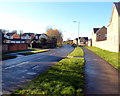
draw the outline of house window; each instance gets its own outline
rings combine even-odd
[[[97,35],[100,36],[100,34]]]
[[[107,37],[107,34],[106,34],[103,36]]]

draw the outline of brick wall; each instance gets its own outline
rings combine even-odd
[[[8,52],[8,44],[1,44],[2,50],[2,52]]]
[[[11,43],[9,44],[2,44],[2,52],[14,51],[19,50],[24,50],[28,49],[28,44],[18,43]]]

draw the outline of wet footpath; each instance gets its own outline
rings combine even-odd
[[[107,94],[117,95],[120,94],[119,91],[120,93],[119,89],[119,85],[120,83],[117,82],[120,80],[120,72],[118,72],[118,70],[113,67],[107,62],[103,59],[91,51],[86,48],[82,47],[83,51],[84,49],[85,55],[85,80],[86,82],[85,87],[85,91],[86,95],[93,94],[96,96],[95,94],[105,94],[107,95],[105,96],[109,96]]]

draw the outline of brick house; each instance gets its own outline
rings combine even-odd
[[[94,32],[95,36],[96,34],[95,38],[96,36],[96,41],[102,41],[107,40],[107,29],[104,25],[102,28],[98,28],[100,29],[96,31],[95,29]]]
[[[79,45],[87,46],[88,44],[88,37],[79,37]]]

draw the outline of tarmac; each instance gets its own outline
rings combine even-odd
[[[120,72],[116,69],[110,64],[99,56],[94,53],[86,48],[84,47],[81,48],[84,50],[85,56],[84,55],[85,59],[85,83],[86,81],[85,88],[85,92],[86,96],[88,94],[92,94],[96,96],[98,94],[106,94],[105,96],[108,94],[108,96],[112,94],[112,95],[119,94],[120,94],[119,91],[120,93],[119,89],[119,85],[120,83],[118,82],[120,79]]]

